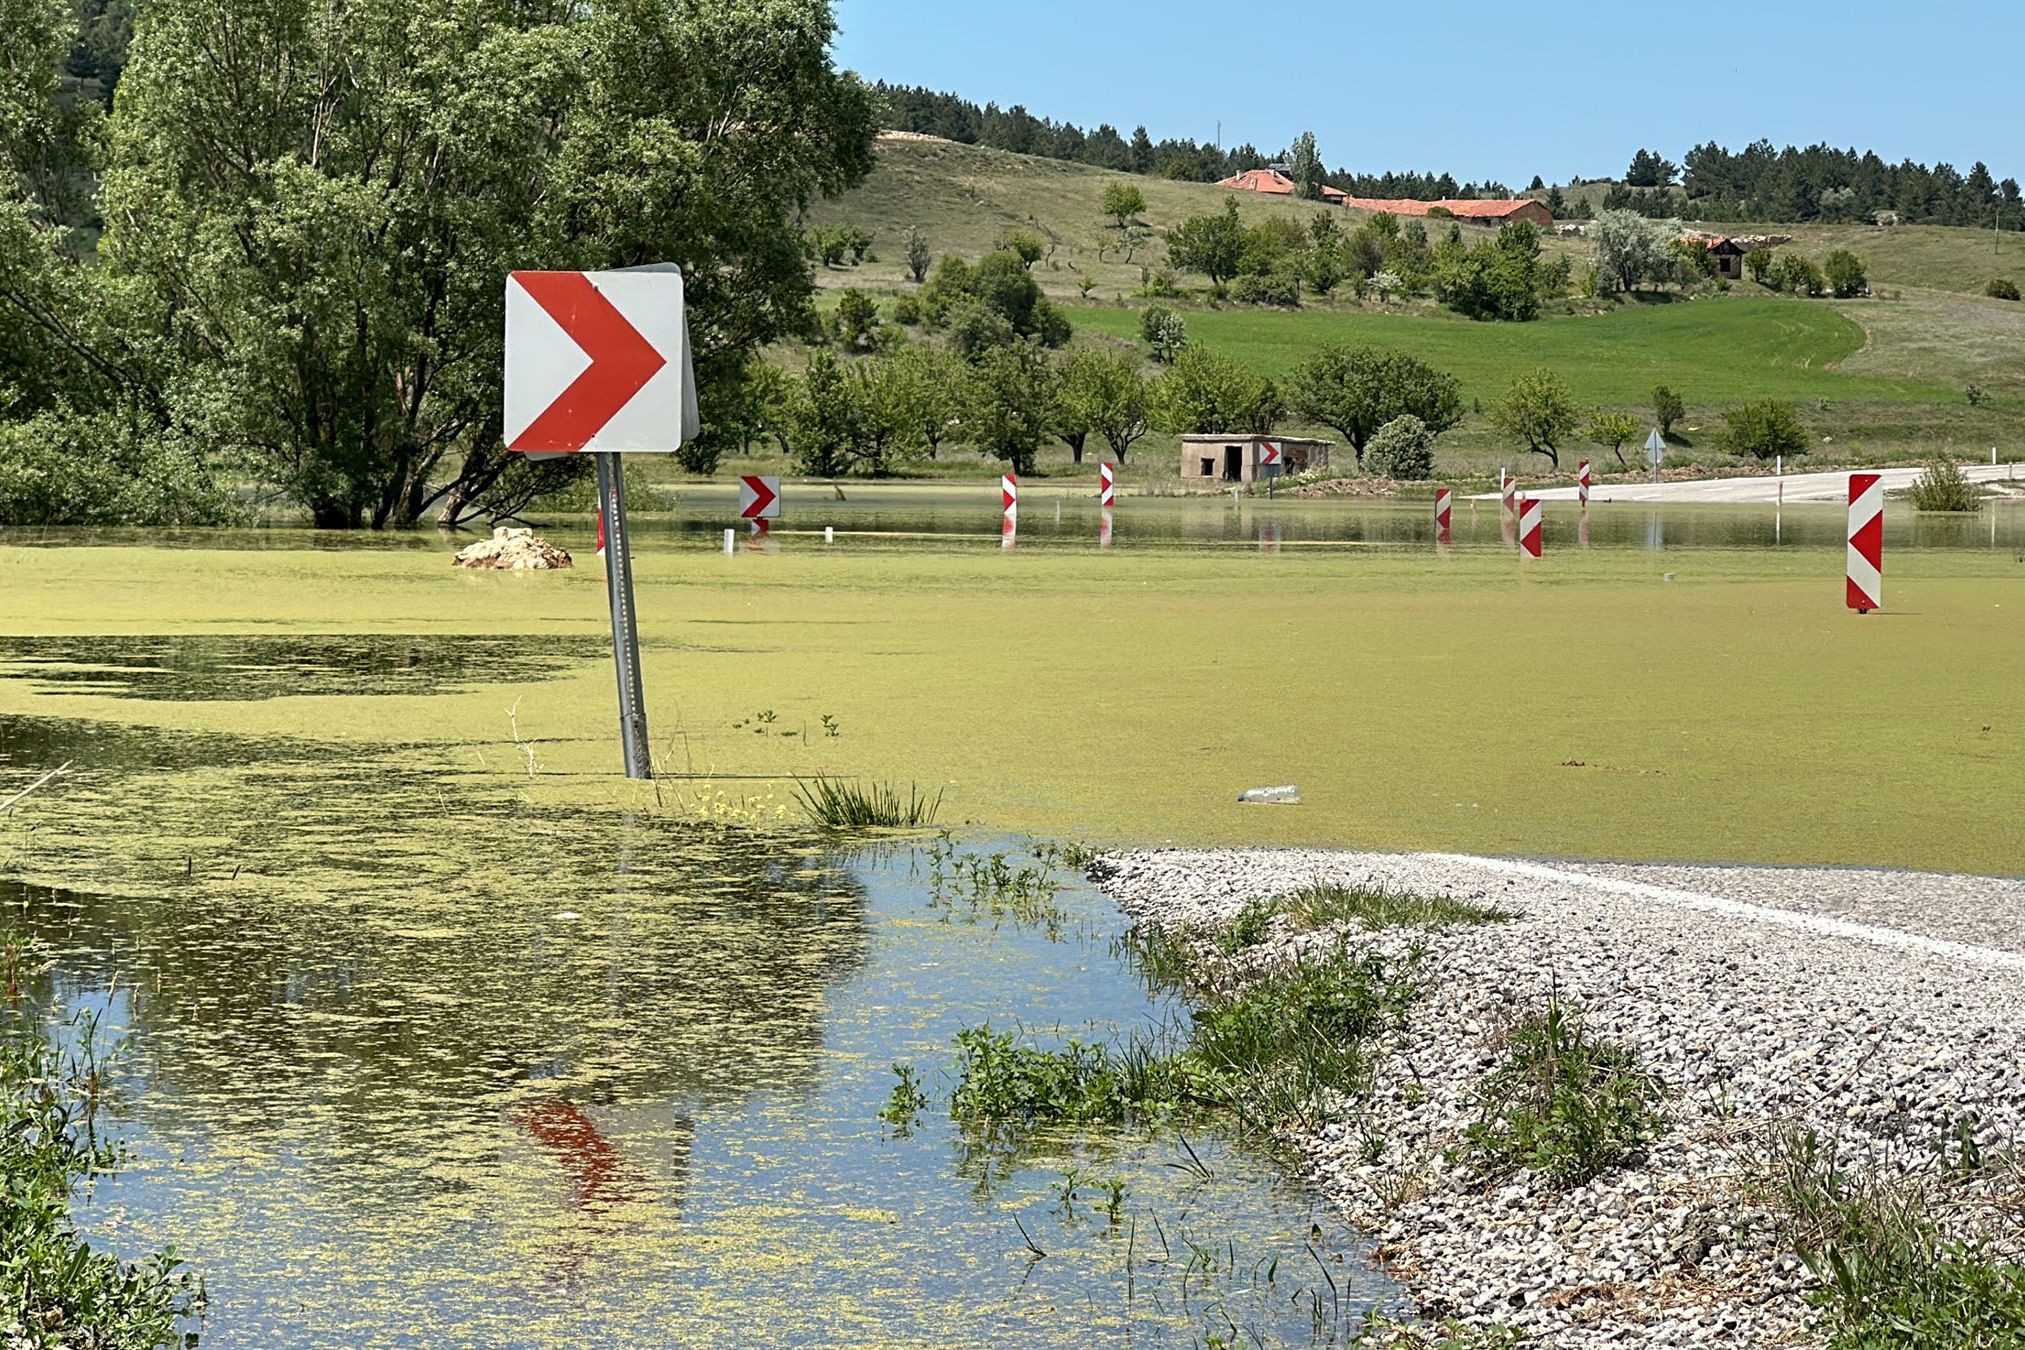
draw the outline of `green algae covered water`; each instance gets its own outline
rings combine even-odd
[[[117,1123],[134,1161],[79,1208],[90,1235],[130,1254],[172,1243],[206,1280],[207,1346],[1057,1345],[1336,1344],[1386,1292],[1353,1232],[1267,1161],[1216,1137],[1108,1128],[1040,1136],[1016,1151],[986,1148],[946,1118],[953,1036],[964,1026],[1019,1027],[1042,1039],[1170,1030],[1186,1011],[1141,979],[1122,950],[1116,909],[1016,839],[840,851],[816,839],[658,814],[549,809],[511,792],[474,803],[412,751],[318,753],[314,741],[201,738],[13,718],[0,725],[0,770],[63,756],[83,766],[29,847],[50,862],[112,835],[140,883],[121,894],[0,882],[7,920],[51,955],[45,995],[121,1038]],[[1060,882],[1017,916],[969,902],[944,882],[951,847]],[[907,1132],[881,1122],[897,1059],[913,1063],[932,1102]]]

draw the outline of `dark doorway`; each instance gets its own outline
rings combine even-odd
[[[1237,482],[1242,480],[1242,447],[1234,445],[1224,447],[1224,481]]]

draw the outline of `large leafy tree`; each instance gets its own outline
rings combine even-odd
[[[1092,348],[1077,351],[1066,370],[1058,402],[1070,405],[1079,424],[1103,438],[1118,463],[1123,464],[1131,445],[1148,432],[1149,391],[1134,354],[1123,352],[1112,353]]]
[[[1579,426],[1581,411],[1564,383],[1552,371],[1542,368],[1521,375],[1514,381],[1503,400],[1492,409],[1491,422],[1499,431],[1524,442],[1528,451],[1542,456],[1558,468],[1558,446]]]
[[[1272,380],[1202,347],[1185,348],[1153,387],[1151,399],[1152,419],[1161,429],[1175,434],[1222,433],[1270,434],[1285,409],[1281,393]]]
[[[1170,259],[1177,268],[1204,273],[1215,288],[1220,289],[1237,274],[1244,260],[1246,237],[1235,199],[1226,199],[1221,212],[1188,218],[1167,233]]]
[[[1432,436],[1455,427],[1464,416],[1460,388],[1455,376],[1435,369],[1409,354],[1380,348],[1329,345],[1294,370],[1288,400],[1299,414],[1336,429],[1350,444],[1361,466],[1367,443],[1379,428],[1401,416],[1415,416]]]
[[[156,380],[167,416],[219,445],[238,448],[325,526],[410,524],[437,505],[450,522],[527,470],[500,447],[502,286],[514,268],[604,268],[673,260],[684,270],[702,407],[737,385],[758,346],[809,325],[810,281],[796,218],[813,197],[845,189],[868,171],[874,115],[866,90],[831,66],[829,0],[548,0],[152,0],[124,72],[103,194],[105,272],[143,305],[162,361]]]

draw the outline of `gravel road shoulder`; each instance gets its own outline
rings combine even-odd
[[[1254,898],[1281,895],[1318,880],[1491,902],[1520,916],[1507,923],[1426,933],[1274,930],[1244,961],[1263,966],[1341,942],[1393,950],[1424,944],[1426,988],[1380,1072],[1368,1118],[1305,1141],[1322,1186],[1375,1240],[1379,1254],[1428,1315],[1515,1327],[1543,1346],[1816,1345],[1807,1276],[1750,1196],[1776,1138],[1811,1129],[1850,1166],[1921,1177],[1964,1120],[1985,1149],[2009,1147],[2025,1118],[2025,881],[1827,869],[1668,868],[1298,850],[1215,850],[1109,854],[1092,871],[1137,923],[1183,935],[1209,960],[1216,960],[1211,934]],[[1490,1188],[1446,1155],[1475,1116],[1474,1091],[1511,1023],[1554,993],[1581,1006],[1589,1029],[1631,1051],[1668,1089],[1665,1129],[1637,1165],[1564,1192],[1533,1173]],[[2025,1234],[2020,1212],[1960,1194],[1949,1221],[2016,1253]]]

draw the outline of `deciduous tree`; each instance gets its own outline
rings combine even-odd
[[[1500,431],[1524,442],[1529,451],[1546,458],[1558,468],[1558,446],[1579,425],[1580,411],[1564,383],[1552,371],[1542,368],[1519,377],[1491,413],[1492,424]]]
[[[1275,382],[1201,347],[1190,347],[1183,350],[1154,385],[1152,396],[1153,422],[1163,430],[1177,434],[1231,432],[1270,435],[1285,407]]]
[[[1407,414],[1418,419],[1432,437],[1455,426],[1464,415],[1460,388],[1455,376],[1436,370],[1409,354],[1382,348],[1329,345],[1294,370],[1288,389],[1290,405],[1301,415],[1334,428],[1351,444],[1357,463],[1362,465],[1368,440],[1382,425]]]
[[[1144,194],[1138,186],[1120,181],[1114,181],[1107,184],[1102,193],[1101,206],[1102,212],[1113,219],[1117,228],[1124,229],[1145,209]]]
[[[1068,366],[1059,399],[1073,407],[1080,424],[1104,439],[1117,463],[1124,464],[1131,446],[1148,431],[1149,392],[1136,358],[1128,353],[1087,349],[1077,352]]]
[[[1246,237],[1235,200],[1227,199],[1219,213],[1190,217],[1167,233],[1170,259],[1177,268],[1203,273],[1219,291],[1238,272],[1245,255]]]

